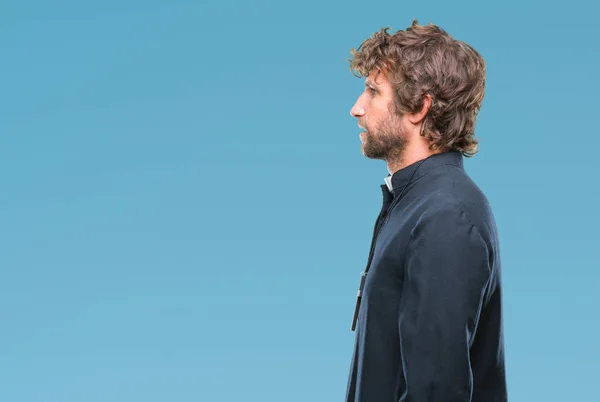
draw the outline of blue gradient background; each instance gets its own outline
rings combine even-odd
[[[364,84],[348,70],[349,50],[383,26],[404,30],[413,19],[438,24],[482,53],[488,65],[486,98],[476,127],[482,151],[465,165],[493,205],[501,237],[504,278],[506,350],[510,402],[598,401],[597,380],[600,370],[600,260],[598,256],[599,194],[597,102],[600,49],[593,2],[452,2],[432,1],[416,4],[396,2],[229,2],[153,1],[11,1],[0,7],[0,131],[0,400],[8,402],[251,401],[343,401],[354,338],[350,327],[359,275],[366,262],[386,166],[361,156],[358,128],[349,111]]]

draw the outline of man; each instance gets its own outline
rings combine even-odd
[[[391,34],[383,29],[364,41],[358,50],[352,49],[351,70],[366,78],[364,91],[350,111],[364,131],[360,135],[363,154],[369,158],[385,160],[389,173],[381,187],[383,194],[383,206],[377,221],[366,270],[362,274],[352,329],[357,332],[346,394],[346,402],[488,402],[507,401],[505,373],[501,288],[501,266],[497,228],[486,197],[464,170],[463,157],[471,157],[477,152],[478,142],[474,134],[475,122],[484,96],[485,64],[481,56],[469,45],[454,39],[436,25],[420,26],[414,20],[410,28]]]

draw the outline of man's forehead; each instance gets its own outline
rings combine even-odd
[[[378,72],[372,72],[365,80],[365,85],[370,86],[378,86],[386,83],[387,79],[384,73],[380,71],[376,71]]]

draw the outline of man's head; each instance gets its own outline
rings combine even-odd
[[[458,151],[469,158],[477,152],[478,142],[474,134],[474,128],[484,95],[485,79],[485,63],[481,56],[469,45],[453,39],[443,30],[435,25],[419,26],[416,19],[409,28],[391,35],[386,27],[362,43],[358,50],[353,49],[350,64],[351,71],[359,77],[367,77],[364,90],[351,110],[351,114],[358,119],[358,124],[367,131],[361,134],[363,153],[369,158],[389,160],[399,159],[407,146],[419,140],[424,141],[431,152]]]

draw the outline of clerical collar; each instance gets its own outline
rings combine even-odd
[[[384,178],[386,184],[389,191],[396,195],[396,192],[401,191],[404,186],[408,183],[412,176],[412,182],[427,174],[432,170],[443,165],[453,165],[463,169],[463,157],[461,153],[457,151],[449,151],[431,155],[424,161],[417,161],[397,171],[392,176],[391,174]]]
[[[391,175],[388,175],[388,176],[384,178],[384,180],[387,186],[389,191],[392,192],[393,190],[393,186],[391,180]]]

